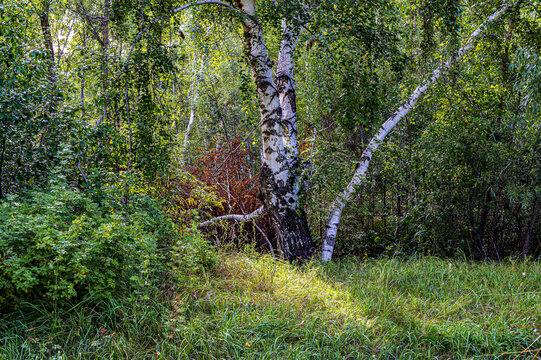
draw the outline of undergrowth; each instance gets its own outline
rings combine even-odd
[[[0,319],[0,359],[341,359],[536,359],[541,353],[541,275],[539,262],[474,263],[428,257],[402,261],[391,259],[362,261],[350,258],[327,265],[312,264],[297,268],[266,256],[238,255],[221,255],[218,265],[175,288],[146,300],[110,301],[98,309],[80,303],[60,312],[46,311],[42,304],[25,304],[14,313],[2,315]]]

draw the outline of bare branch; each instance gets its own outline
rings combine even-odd
[[[273,257],[276,258],[275,252],[271,242],[261,228],[254,222],[254,224],[255,228],[259,231],[267,243],[269,247],[269,249]]]
[[[240,142],[238,146],[230,152],[229,153],[222,162],[216,169],[213,170],[214,174],[218,173],[219,170],[224,166],[231,155],[235,152],[246,142],[256,129],[257,128],[253,128],[251,132],[246,136],[244,140]]]
[[[245,215],[226,215],[217,217],[202,223],[198,225],[198,228],[200,228],[215,224],[216,223],[227,220],[233,220],[239,222],[247,221],[259,216],[263,213],[264,207],[262,206],[253,212],[249,214]]]
[[[104,45],[103,41],[98,33],[98,31],[94,28],[93,23],[95,21],[101,21],[101,16],[91,16],[84,6],[85,5],[80,1],[75,4],[75,9],[71,9],[74,13],[84,18],[85,24],[90,31],[92,35],[98,43],[102,46]]]
[[[203,5],[210,4],[220,5],[228,8],[231,10],[236,11],[240,11],[229,4],[221,1],[211,0],[205,0],[207,1],[202,1],[189,3],[173,10],[173,13],[175,13],[186,9],[193,6]]]

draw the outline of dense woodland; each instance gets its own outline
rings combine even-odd
[[[407,259],[423,256],[486,262],[535,261],[541,253],[541,3],[536,0],[416,0],[240,0],[234,1],[98,0],[4,0],[0,6],[0,308],[15,310],[21,301],[52,301],[57,307],[76,301],[94,303],[116,297],[150,300],[156,290],[170,299],[177,283],[197,283],[198,276],[217,267],[223,253],[255,252],[300,265],[323,260],[390,258]]]

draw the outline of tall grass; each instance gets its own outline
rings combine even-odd
[[[541,279],[540,264],[509,261],[503,264],[442,260],[428,257],[402,261],[391,259],[361,261],[351,258],[326,265],[312,264],[299,268],[262,256],[239,255],[223,256],[218,266],[210,273],[201,274],[195,281],[187,281],[176,289],[173,297],[134,302],[112,300],[98,310],[80,304],[68,309],[52,311],[42,304],[33,305],[25,304],[15,313],[3,314],[0,319],[0,359],[351,359],[533,359],[541,353]]]

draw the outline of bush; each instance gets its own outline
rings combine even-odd
[[[30,192],[26,197],[11,196],[0,205],[0,307],[24,300],[42,299],[60,304],[74,298],[92,301],[133,293],[133,290],[145,291],[158,285],[170,268],[170,260],[174,259],[179,269],[187,271],[197,271],[198,267],[212,264],[209,247],[193,229],[181,232],[163,212],[157,204],[147,196],[139,195],[127,204],[123,204],[105,191],[101,192],[99,201],[79,191],[70,188],[65,181],[57,181],[46,190]],[[179,249],[172,255],[170,249]]]

